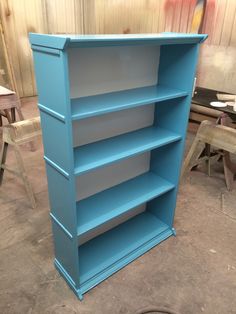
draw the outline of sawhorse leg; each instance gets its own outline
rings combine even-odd
[[[193,167],[198,165],[198,159],[202,153],[202,152],[204,148],[204,143],[200,141],[198,137],[196,136],[190,149],[184,161],[182,169],[182,173],[181,175],[182,177],[186,170],[190,171]]]
[[[4,167],[3,167],[6,161],[7,150],[8,148],[8,143],[4,142],[3,142],[0,158],[0,186],[2,183],[4,173],[4,169],[5,171]]]
[[[225,179],[227,188],[229,191],[232,190],[233,186],[234,177],[236,172],[235,165],[233,165],[230,159],[230,153],[226,151],[224,151],[223,154],[223,163]]]
[[[19,105],[17,105],[15,109],[16,109],[17,112],[20,119],[20,120],[24,120],[24,117],[22,113],[21,109]],[[31,151],[35,151],[36,150],[35,145],[35,144],[32,140],[30,143],[29,141],[29,146]]]
[[[15,153],[17,164],[19,171],[15,171],[15,170],[9,168],[5,163],[6,163],[6,159],[8,147],[9,144],[7,142],[3,142],[3,144],[0,157],[0,186],[2,183],[4,172],[6,169],[15,175],[19,176],[23,181],[27,194],[28,197],[32,207],[34,208],[36,207],[36,203],[32,187],[26,173],[24,165],[22,156],[21,155],[19,147],[16,145],[12,145]]]
[[[230,157],[230,153],[226,151],[223,151],[223,163],[225,180],[227,188],[229,191],[232,190],[233,186],[233,183],[236,172],[236,165],[231,162]],[[227,118],[228,118],[227,114],[222,114],[220,118],[219,119],[218,123],[225,126],[229,126]]]
[[[20,151],[19,147],[16,145],[14,145],[14,149],[17,162],[19,171],[19,175],[23,181],[28,197],[33,208],[37,207],[36,206],[36,203],[32,187],[30,183],[27,175],[25,169],[22,157]]]

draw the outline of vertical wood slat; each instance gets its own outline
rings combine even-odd
[[[230,42],[230,46],[235,46],[236,48],[236,11],[235,13],[234,20],[231,33]]]
[[[20,66],[18,58],[18,53],[16,41],[14,37],[15,37],[15,32],[14,25],[12,22],[12,14],[10,5],[8,1],[0,1],[1,17],[5,40],[8,54],[11,60],[12,66],[17,84],[17,87],[19,96],[23,96],[22,83],[20,73]]]
[[[192,24],[194,13],[195,8],[197,1],[197,0],[193,1],[190,2],[188,17],[187,30],[187,32],[190,32]]]
[[[183,0],[182,5],[181,17],[180,22],[180,26],[179,31],[181,32],[185,32],[183,33],[187,32],[188,20],[188,16],[189,12],[190,2],[185,0]]]
[[[36,91],[34,79],[32,60],[31,52],[28,40],[28,31],[34,31],[43,32],[44,28],[43,23],[41,23],[42,18],[38,19],[34,17],[41,12],[40,7],[40,1],[38,0],[29,1],[25,0],[19,1],[15,0],[1,1],[1,14],[8,51],[16,79],[19,96],[28,96],[35,95]],[[39,4],[39,13],[37,13],[38,7]]]
[[[85,33],[150,33],[164,31],[165,29],[165,17],[163,9],[164,0],[159,1],[151,0],[147,1],[141,0],[137,1],[131,0],[127,1],[123,0],[119,2],[115,0],[106,1],[102,0],[96,1],[92,0],[84,1],[84,23],[85,27],[84,29]]]
[[[170,32],[172,31],[173,20],[174,16],[175,8],[175,4],[176,2],[172,0],[167,0],[165,3],[164,7],[165,21],[165,31]]]
[[[173,26],[172,31],[175,32],[179,32],[180,26],[180,22],[182,10],[183,0],[178,0],[180,1],[176,1],[175,8],[174,16],[173,21]]]
[[[207,30],[208,38],[206,42],[208,44],[210,44],[211,43],[214,30],[214,26],[216,9],[216,4],[215,0],[209,0],[206,5],[203,24],[202,31],[202,32],[206,32]]]
[[[230,44],[231,37],[232,31],[234,25],[234,21],[236,10],[236,1],[234,0],[228,0],[225,14],[224,22],[222,28],[222,32],[220,45],[223,46],[229,46]]]
[[[32,1],[24,0],[20,1],[16,0],[9,0],[7,1],[1,1],[1,17],[3,25],[5,38],[9,54],[16,79],[18,92],[20,97],[36,95],[36,86],[34,76],[34,71],[32,61],[32,55],[28,39],[28,32],[51,33],[83,33],[82,4],[81,6],[82,0],[31,0]]]
[[[3,74],[2,72],[0,75],[0,84],[5,87],[12,90],[15,90],[17,94],[19,94],[18,91],[16,82],[14,74],[12,67],[12,63],[10,62],[9,55],[7,51],[7,45],[6,47],[5,37],[3,31],[2,25],[0,19],[0,65],[1,69],[6,73]]]
[[[212,35],[211,44],[216,45],[220,45],[222,32],[222,26],[224,21],[226,8],[227,4],[227,0],[217,0],[216,10],[215,14],[214,27],[214,32]]]

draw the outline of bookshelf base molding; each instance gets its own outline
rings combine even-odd
[[[77,289],[75,284],[71,277],[69,275],[66,271],[65,269],[55,257],[54,262],[55,267],[58,271],[63,277],[71,289],[72,289],[79,299],[81,302],[83,299],[83,293],[87,292],[86,291],[82,293],[81,289]]]
[[[55,258],[54,263],[56,268],[66,281],[68,285],[72,288],[74,292],[80,300],[83,300],[83,295],[88,291],[106,279],[110,276],[124,267],[130,263],[137,258],[144,254],[151,249],[160,243],[168,238],[173,235],[176,236],[176,232],[169,228],[163,232],[159,235],[143,244],[143,245],[115,263],[86,282],[82,284],[78,290],[75,285],[75,284],[71,278],[59,262]]]

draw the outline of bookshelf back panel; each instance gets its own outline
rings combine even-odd
[[[75,98],[112,92],[141,87],[149,86],[157,84],[158,78],[158,70],[159,62],[160,46],[142,46],[138,47],[134,46],[116,46],[112,47],[80,48],[68,49],[69,70],[70,84],[70,97]]]
[[[102,191],[139,175],[148,171],[150,164],[150,152],[138,155],[132,158],[126,159],[121,161],[86,173],[77,177],[76,178],[76,186],[77,200],[80,200]]]
[[[86,242],[95,237],[119,225],[124,222],[141,213],[145,211],[147,203],[145,203],[141,205],[136,207],[124,214],[120,216],[119,216],[112,220],[88,233],[81,236],[80,235],[79,241],[79,245],[81,245]]]
[[[101,140],[119,135],[149,126],[153,124],[154,116],[154,104],[152,104],[136,108],[124,110],[95,117],[81,120],[73,121],[73,142],[75,147],[83,145]]]

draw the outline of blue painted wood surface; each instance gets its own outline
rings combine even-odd
[[[143,129],[114,137],[108,139],[85,145],[75,148],[74,158],[75,162],[75,175],[79,175],[85,172],[120,160],[126,158],[136,155],[173,142],[177,141],[181,139],[180,135],[163,128],[155,127],[142,128]]]
[[[65,52],[58,50],[51,51],[51,49],[33,49],[33,53],[37,87],[39,96],[38,100],[47,110],[40,110],[45,159],[47,162],[47,173],[49,197],[50,205],[52,214],[60,224],[56,224],[54,220],[52,220],[55,255],[56,258],[67,271],[69,277],[71,277],[76,288],[79,288],[79,257],[77,251],[78,240],[77,239],[77,225],[75,194],[74,162],[73,157],[72,129],[68,74],[67,55]],[[52,110],[64,117],[64,120],[51,115]],[[68,233],[64,232],[60,225],[64,226]],[[72,234],[72,239],[67,235]],[[64,210],[67,208],[71,209],[68,211]]]
[[[111,230],[84,244],[78,249],[81,256],[80,261],[80,266],[82,274],[81,277],[81,283],[82,283],[104,270],[141,246],[170,228],[150,213],[145,212],[139,215],[118,226]],[[93,259],[95,255],[97,259]]]
[[[197,34],[175,33],[146,34],[138,34],[116,35],[117,34],[108,35],[50,35],[30,33],[29,35],[31,44],[35,46],[42,47],[48,47],[50,48],[64,50],[70,47],[106,46],[123,45],[144,45],[153,44],[162,45],[181,44],[188,43],[186,44],[200,43],[207,38],[207,34]]]
[[[140,106],[144,105],[148,105],[153,103],[174,98],[187,96],[188,93],[177,89],[159,85],[154,86],[146,87],[104,94],[78,98],[71,100],[72,110],[72,119],[74,120],[100,115],[106,113],[117,111]]]
[[[94,195],[77,203],[78,235],[81,235],[121,215],[137,206],[146,202],[174,188],[174,185],[158,176],[150,172],[149,172],[127,181],[116,186]]]
[[[33,52],[37,86],[39,95],[39,106],[41,117],[44,147],[55,252],[55,266],[78,297],[82,299],[84,293],[151,248],[175,233],[173,226],[174,214],[189,111],[193,82],[197,60],[199,44],[206,39],[206,35],[193,34],[162,33],[164,34],[130,35],[55,35],[29,34]],[[160,45],[160,63],[158,71],[158,85],[73,99],[70,96],[70,89],[68,63],[68,49],[87,47],[126,46]],[[151,104],[155,102],[154,124],[149,127],[79,147],[73,147],[73,121],[117,111]],[[95,169],[141,153],[151,150],[150,168],[149,172],[98,193],[80,201],[76,200],[76,176]],[[82,237],[102,226],[107,226],[109,222],[133,210],[139,205],[146,202],[146,211],[134,217],[114,228],[81,244]],[[84,176],[78,176],[77,180],[81,180]],[[86,75],[86,73],[78,73],[78,75]]]
[[[151,155],[151,160],[150,167],[153,172],[168,180],[175,185],[175,189],[169,194],[169,198],[162,197],[163,205],[160,211],[158,204],[158,200],[154,200],[149,207],[150,211],[169,225],[169,226],[173,226],[174,217],[178,187],[185,142],[185,139],[191,102],[191,95],[197,62],[199,47],[198,45],[187,45],[173,45],[171,50],[166,46],[161,46],[161,52],[159,74],[159,83],[164,85],[175,86],[180,89],[189,90],[189,96],[177,100],[173,99],[167,102],[165,106],[160,106],[156,103],[155,112],[154,124],[162,127],[164,126],[168,129],[182,135],[181,139],[176,146],[174,142],[171,146],[160,148],[159,152],[153,151]]]

